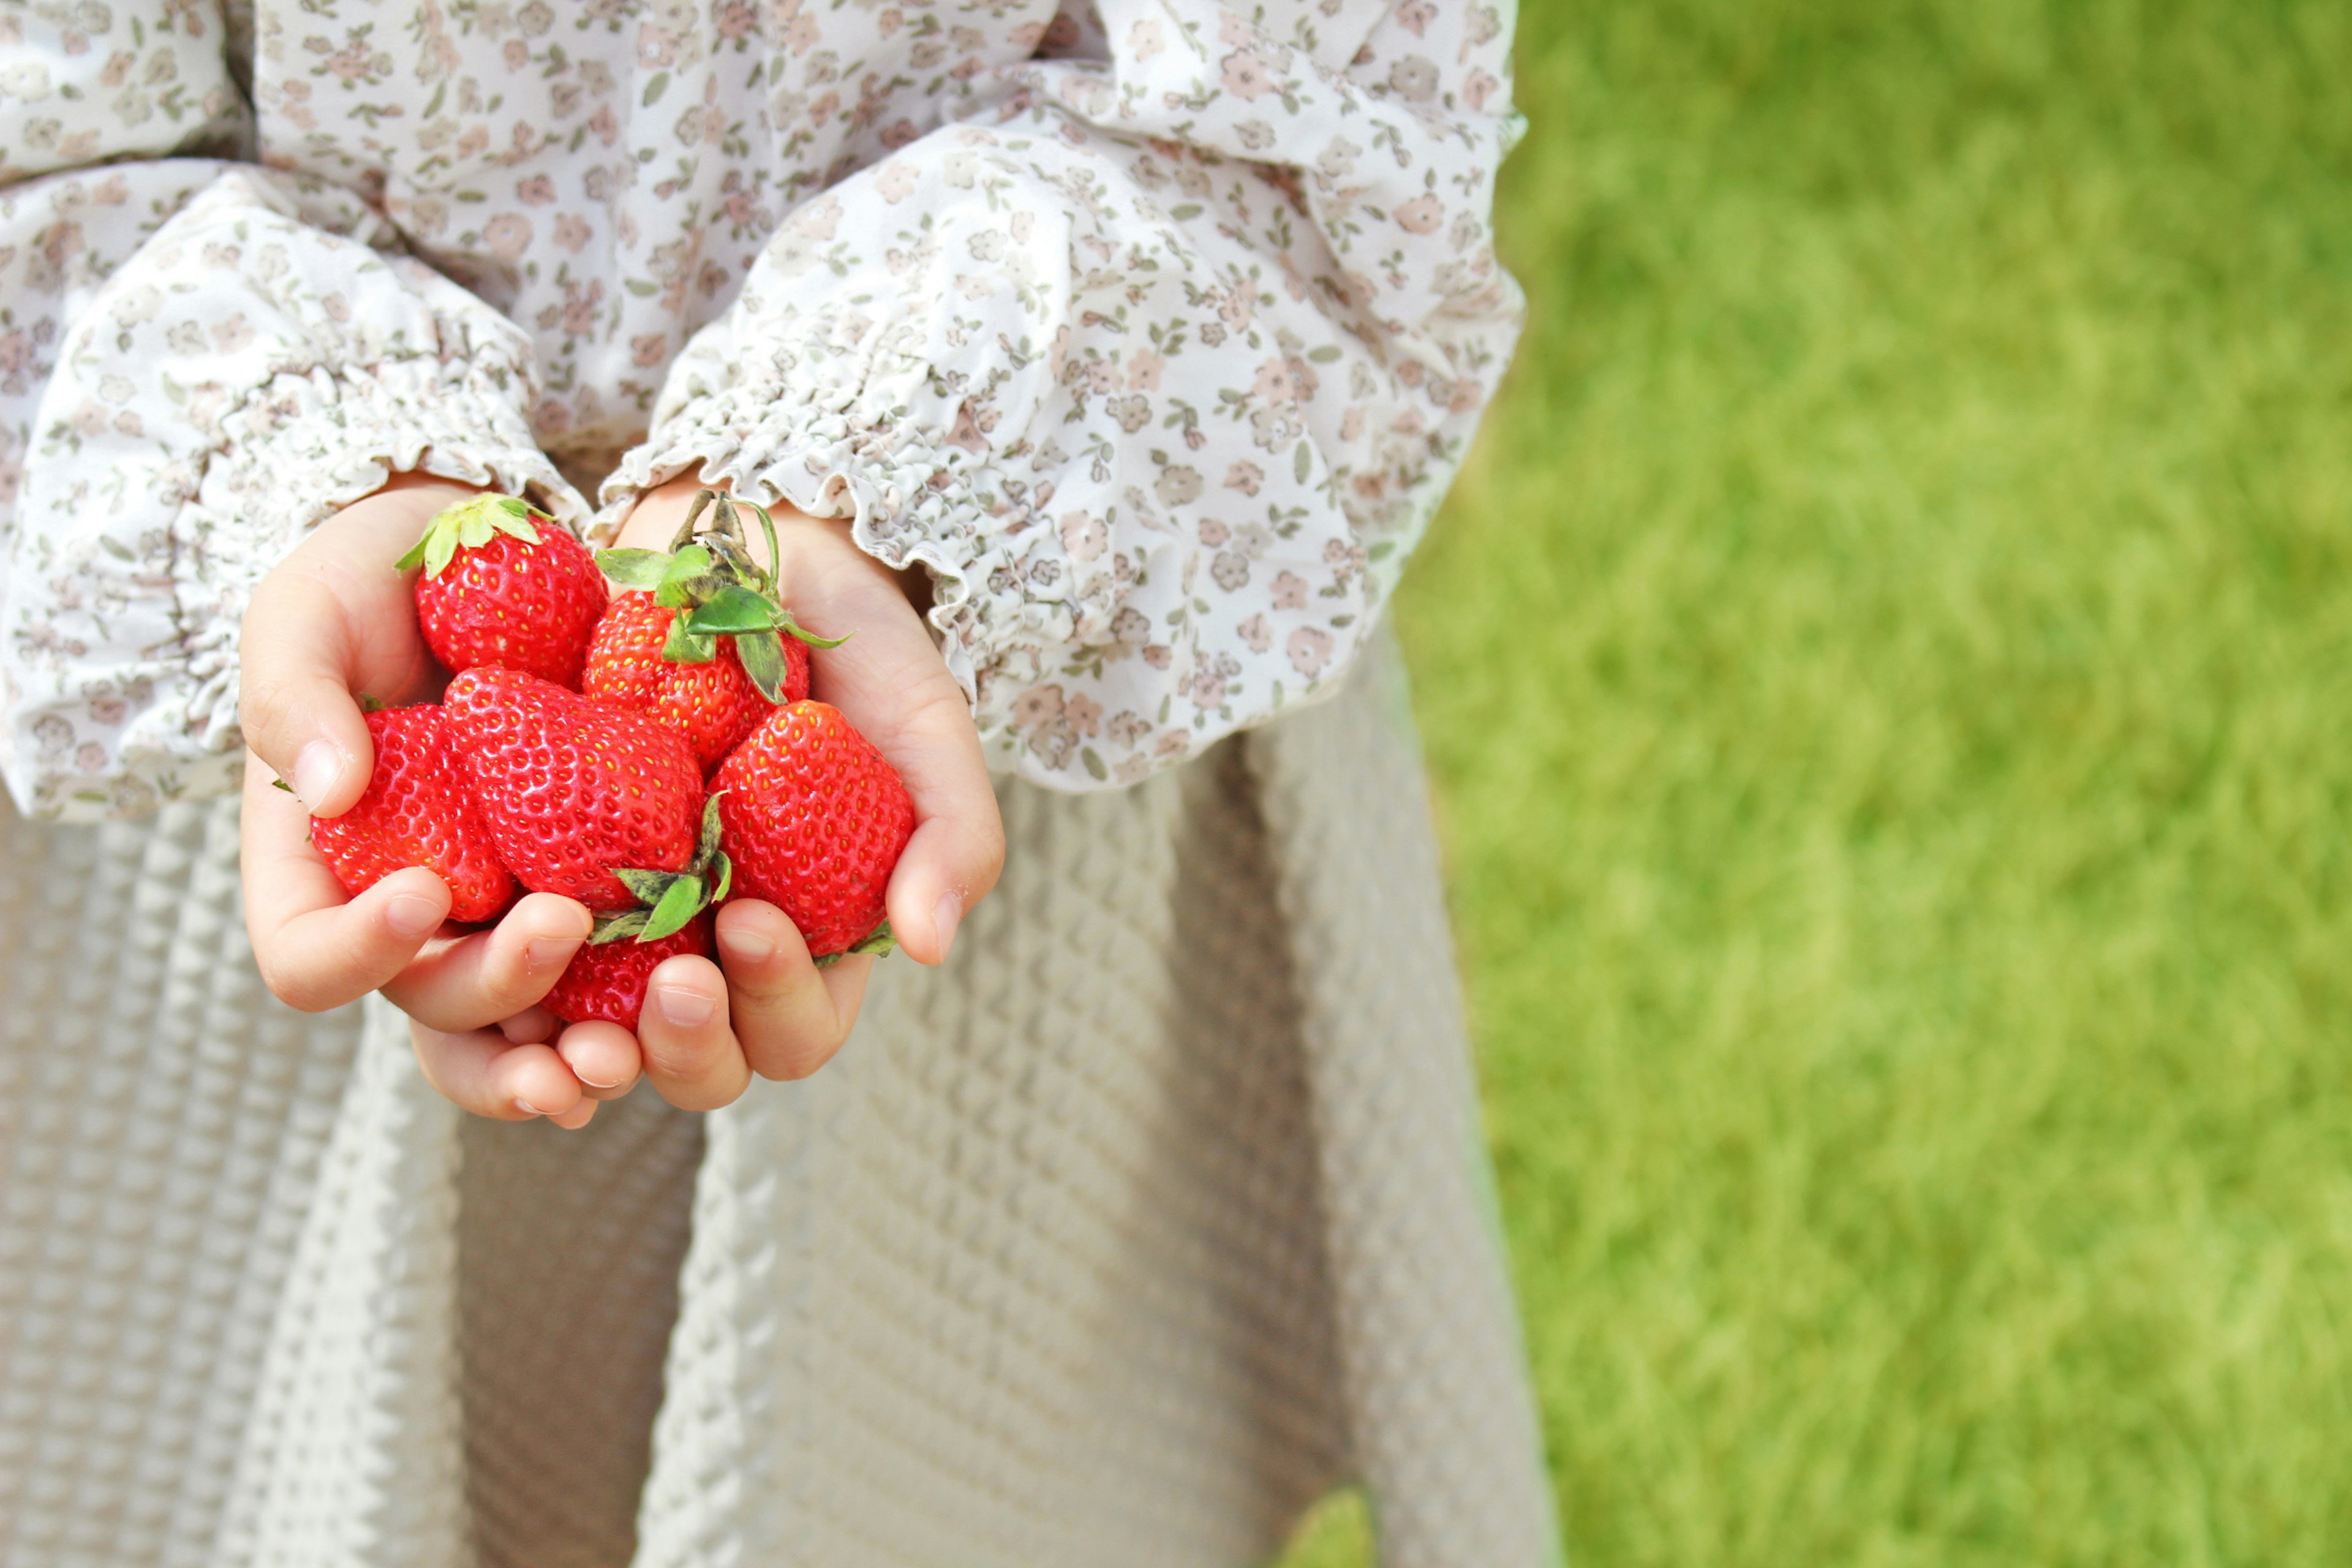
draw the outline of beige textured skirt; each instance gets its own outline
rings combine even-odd
[[[643,1089],[580,1132],[465,1120],[420,1082],[398,1017],[378,1005],[310,1019],[266,996],[238,917],[230,802],[90,830],[0,821],[0,1554],[7,1568],[290,1567],[1241,1568],[1270,1556],[1303,1509],[1336,1484],[1366,1488],[1387,1568],[1539,1568],[1557,1542],[1492,1209],[1421,774],[1386,649],[1336,698],[1119,794],[1069,797],[1003,784],[1009,869],[940,972],[882,963],[850,1047],[809,1082],[761,1085],[707,1117],[672,1111]]]

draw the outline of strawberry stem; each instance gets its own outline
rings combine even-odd
[[[676,663],[706,663],[715,657],[717,637],[733,637],[743,669],[769,702],[782,704],[788,665],[780,637],[788,635],[813,647],[837,647],[847,637],[824,638],[801,626],[779,600],[773,573],[752,557],[744,541],[741,510],[748,509],[761,522],[772,563],[779,548],[773,518],[765,507],[706,488],[698,492],[667,553],[636,549],[599,551],[596,565],[619,587],[652,592],[656,604],[678,612],[664,642],[663,657]]]

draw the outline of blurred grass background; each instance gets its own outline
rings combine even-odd
[[[1399,605],[1436,785],[1507,1222],[1571,1560],[1581,1568],[1851,1564],[2343,1564],[2352,1545],[2352,5],[2245,0],[1524,0],[1517,94],[1533,127],[1502,182],[1501,234],[1533,313],[1509,385]],[[1346,1499],[1318,1516],[1286,1568],[1367,1563],[1363,1507]]]

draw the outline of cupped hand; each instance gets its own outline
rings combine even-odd
[[[899,579],[851,542],[847,524],[776,508],[777,559],[772,563],[785,604],[811,633],[845,642],[812,650],[812,696],[838,708],[897,769],[913,799],[917,826],[887,889],[887,919],[902,950],[919,963],[943,963],[961,917],[993,887],[1003,865],[1003,833],[970,710]],[[819,970],[790,920],[772,904],[737,898],[720,908],[715,923],[719,964],[693,955],[672,958],[655,970],[636,1036],[610,1024],[578,1024],[563,1031],[557,1049],[585,1077],[584,1060],[609,1073],[635,1065],[671,1103],[698,1110],[728,1104],[743,1091],[752,1076],[795,1079],[817,1070],[843,1046],[857,1013],[874,958],[853,955]],[[617,542],[631,547],[667,550],[700,485],[688,477],[646,493],[630,516]],[[761,529],[745,528],[755,554],[766,555]]]
[[[310,816],[340,816],[361,798],[373,766],[373,750],[357,693],[394,705],[435,698],[443,677],[420,637],[410,574],[393,567],[441,509],[475,492],[470,487],[409,474],[330,518],[257,587],[243,626],[240,720],[250,752],[242,810],[242,867],[247,928],[264,982],[286,1003],[310,1012],[338,1006],[379,988],[416,1021],[420,1057],[428,1079],[467,1109],[513,1121],[541,1113],[570,1126],[583,1122],[604,1090],[581,1082],[549,1042],[555,1026],[537,1006],[590,931],[589,911],[571,899],[534,893],[520,900],[494,928],[470,931],[445,926],[451,893],[438,876],[419,867],[399,871],[352,899],[309,840]]]

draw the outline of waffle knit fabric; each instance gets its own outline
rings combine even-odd
[[[0,1563],[14,1568],[1238,1568],[1265,1560],[1314,1499],[1351,1479],[1370,1495],[1384,1568],[1538,1568],[1557,1559],[1556,1533],[1493,1216],[1422,779],[1386,649],[1338,696],[1124,792],[1074,796],[1003,784],[1010,868],[940,973],[882,963],[849,1050],[807,1083],[764,1085],[709,1117],[675,1112],[640,1090],[583,1131],[467,1121],[422,1083],[389,1008],[301,1017],[268,999],[253,971],[237,908],[232,802],[92,828],[0,822]]]

